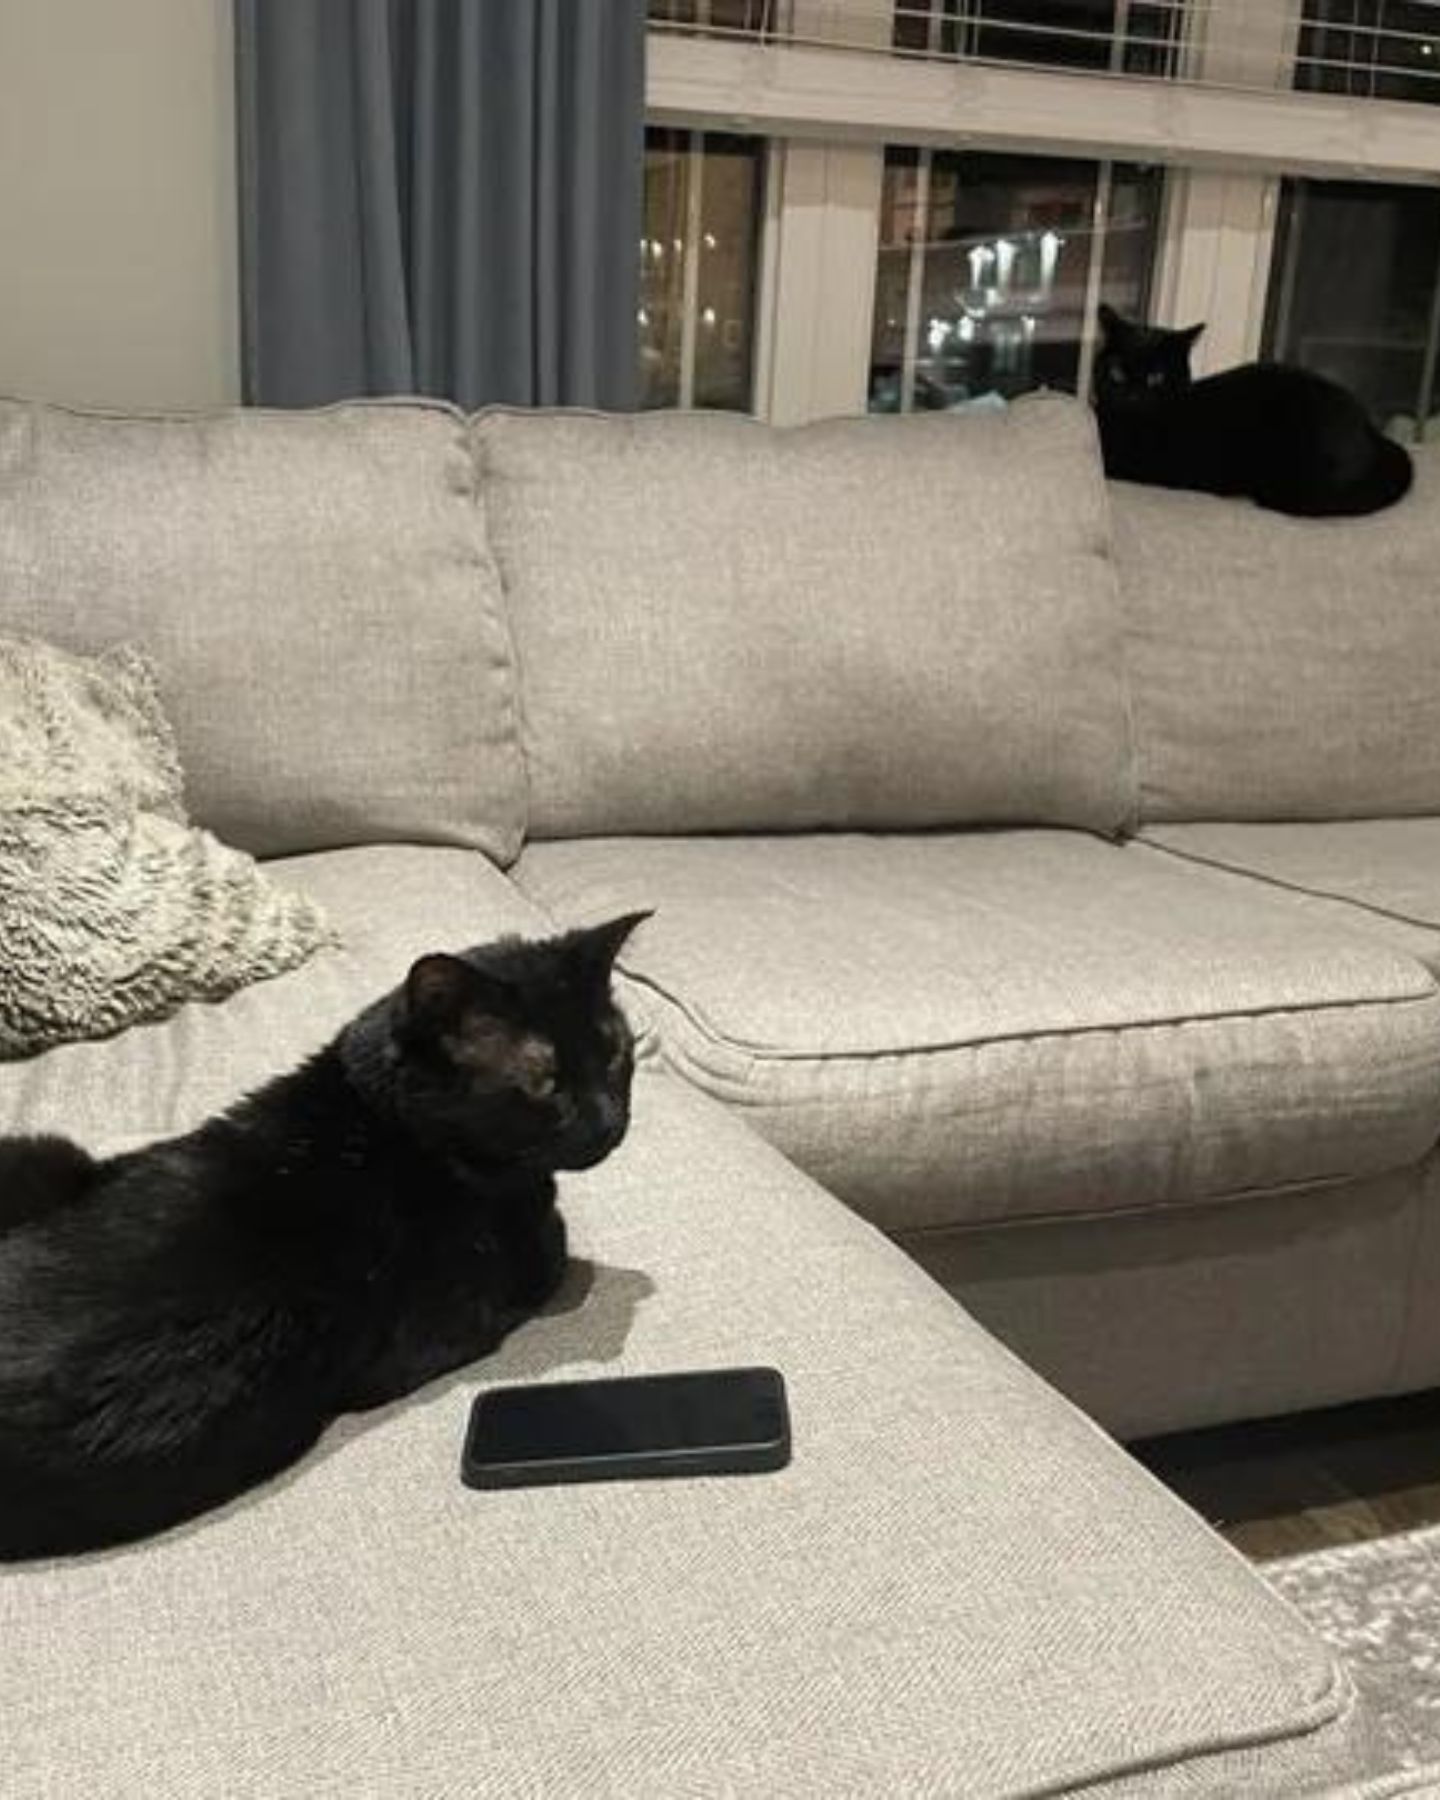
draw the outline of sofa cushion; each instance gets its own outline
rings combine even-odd
[[[134,1027],[111,1041],[68,1044],[23,1062],[0,1063],[0,1133],[57,1131],[73,1136],[95,1152],[110,1153],[189,1128],[319,1047],[367,1002],[397,983],[415,958],[432,950],[456,950],[505,933],[545,934],[549,923],[494,867],[474,851],[377,845],[279,860],[266,865],[277,880],[319,901],[342,941],[320,950],[298,970],[245,990],[220,1004],[191,1003],[163,1023]]]
[[[922,836],[575,842],[528,846],[514,873],[525,891],[567,922],[653,906],[621,960],[667,1062],[735,1107],[814,1176],[890,1231],[1184,1202],[1309,1181],[1365,1175],[1419,1161],[1440,1135],[1440,995],[1424,967],[1381,943],[1306,916],[1282,894],[1228,882],[1175,860],[1068,832],[1012,832]]]
[[[128,640],[151,653],[179,740],[191,814],[227,841],[261,855],[389,839],[473,844],[500,858],[514,854],[523,824],[523,782],[501,595],[476,512],[474,472],[459,416],[440,406],[367,403],[310,413],[241,411],[196,418],[100,416],[0,400],[0,631],[40,635],[81,651]]]
[[[1240,501],[1119,484],[1112,487],[1115,551],[1125,612],[1145,819],[1160,821],[1339,819],[1440,812],[1440,447],[1417,448],[1414,492],[1392,509],[1356,521],[1285,518]]]
[[[730,415],[481,414],[474,426],[490,534],[505,581],[522,673],[532,836],[1029,820],[1113,829],[1132,816],[1134,797],[1105,494],[1089,412],[1058,397],[1040,397],[993,416],[847,419],[782,431]]]
[[[1323,1183],[1174,1208],[898,1234],[895,1241],[996,1336],[1118,1438],[1132,1440],[1410,1393],[1440,1384],[1440,1153],[1418,1165],[1353,1182]]]
[[[1368,1749],[1348,1684],[1325,1648],[1246,1566],[1090,1424],[985,1335],[903,1257],[706,1100],[655,1074],[638,1081],[632,1140],[606,1167],[565,1184],[574,1241],[591,1266],[555,1316],[534,1322],[490,1362],[397,1407],[343,1422],[296,1472],[215,1515],[129,1551],[0,1574],[6,1653],[0,1662],[7,1796],[281,1800],[361,1794],[408,1800],[446,1795],[759,1797],[1090,1794],[1271,1798],[1345,1793]],[[796,1446],[792,1465],[776,1475],[471,1493],[458,1482],[459,1445],[477,1385],[748,1363],[774,1363],[787,1376]]]
[[[1139,841],[1161,852],[1282,888],[1315,915],[1384,938],[1440,974],[1440,818],[1403,818],[1324,822],[1201,824],[1153,827]]]

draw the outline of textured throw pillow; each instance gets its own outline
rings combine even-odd
[[[136,1023],[163,1018],[189,1000],[217,1000],[244,985],[293,968],[333,937],[317,905],[277,885],[248,857],[187,823],[175,743],[147,659],[126,647],[85,658],[33,640],[0,637],[0,1056],[17,1058],[65,1041],[104,1036]]]

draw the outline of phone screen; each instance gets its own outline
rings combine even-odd
[[[465,1476],[476,1485],[499,1485],[493,1476],[508,1471],[507,1486],[524,1479],[587,1479],[669,1473],[697,1473],[775,1467],[788,1457],[788,1421],[782,1377],[771,1368],[700,1372],[499,1389],[481,1395],[475,1405],[466,1446]]]

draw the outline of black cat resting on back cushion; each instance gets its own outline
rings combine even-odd
[[[1358,401],[1346,389],[1310,371],[1278,364],[1246,364],[1196,382],[1190,375],[1189,353],[1203,326],[1177,331],[1132,324],[1104,305],[1099,311],[1104,338],[1095,369],[1095,402],[1107,474],[1116,479],[1251,498],[1265,508],[1299,516],[1365,515],[1393,504],[1410,489],[1413,471],[1407,451],[1379,433]]]
[[[336,1415],[381,1404],[491,1350],[554,1291],[565,1265],[565,1230],[555,1207],[554,1171],[595,1165],[622,1140],[628,1121],[633,1042],[609,995],[612,961],[641,914],[540,943],[506,942],[416,962],[402,987],[361,1013],[325,1050],[190,1134],[101,1162],[59,1138],[0,1139],[0,1560],[74,1552],[140,1537],[215,1506],[297,1460]]]

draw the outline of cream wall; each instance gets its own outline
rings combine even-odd
[[[0,0],[0,392],[110,407],[201,407],[238,398],[238,310],[230,0]]]

